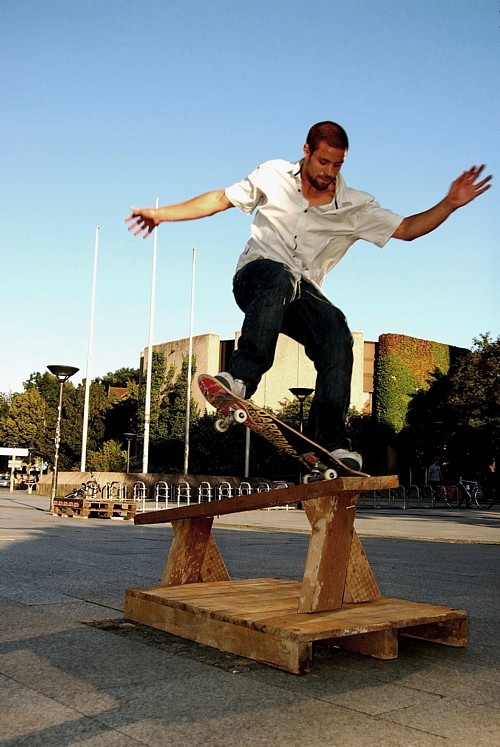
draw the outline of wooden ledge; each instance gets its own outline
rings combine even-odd
[[[191,505],[160,510],[139,514],[134,517],[134,524],[149,524],[166,523],[185,519],[200,518],[206,518],[254,510],[276,507],[323,497],[344,494],[357,494],[365,492],[399,487],[398,477],[395,475],[370,477],[342,477],[327,481],[320,481],[284,489],[275,490],[265,493],[258,493]]]

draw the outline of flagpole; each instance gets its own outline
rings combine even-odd
[[[156,268],[157,250],[157,226],[154,230],[151,286],[150,303],[149,334],[147,362],[144,425],[143,456],[142,473],[148,473],[149,449],[150,424],[151,404],[151,389],[152,367],[152,351],[154,327],[155,297]],[[158,198],[157,196],[155,206],[158,210]]]
[[[82,438],[81,459],[80,472],[86,472],[86,458],[88,430],[89,408],[89,401],[91,377],[91,364],[93,344],[94,316],[97,267],[99,236],[99,226],[96,226],[94,250],[94,259],[90,317],[87,358],[86,370],[85,391]]]
[[[184,475],[188,474],[189,463],[190,429],[191,377],[192,379],[193,335],[194,301],[195,281],[195,272],[196,250],[193,246],[192,255],[192,267],[191,290],[190,313],[189,341],[188,364],[187,400],[186,407],[185,449],[184,450]]]

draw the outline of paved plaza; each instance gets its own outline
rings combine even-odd
[[[131,521],[63,518],[50,515],[46,498],[0,490],[0,747],[49,746],[119,747],[177,745],[244,745],[425,746],[500,746],[499,511],[471,510],[360,511],[355,524],[384,595],[468,610],[471,638],[468,648],[453,648],[403,638],[398,660],[382,661],[317,645],[312,673],[298,676],[122,620],[124,588],[158,585],[173,534],[170,525],[135,526]],[[232,578],[270,577],[301,580],[308,543],[307,519],[301,510],[260,510],[218,518],[214,532]]]

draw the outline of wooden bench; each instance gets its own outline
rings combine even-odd
[[[160,586],[125,590],[125,618],[139,623],[299,674],[312,669],[313,642],[321,640],[337,647],[383,659],[397,658],[398,652],[398,635],[404,635],[455,646],[465,646],[467,642],[467,616],[465,611],[427,604],[383,597],[354,527],[358,493],[397,487],[396,476],[359,478],[342,478],[279,490],[140,514],[134,518],[136,524],[172,523],[174,536]],[[302,582],[267,578],[231,580],[212,533],[214,516],[280,506],[301,501],[311,526],[311,534]]]

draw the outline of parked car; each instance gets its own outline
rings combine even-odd
[[[0,473],[0,487],[9,487],[10,485],[10,474],[8,473]]]

